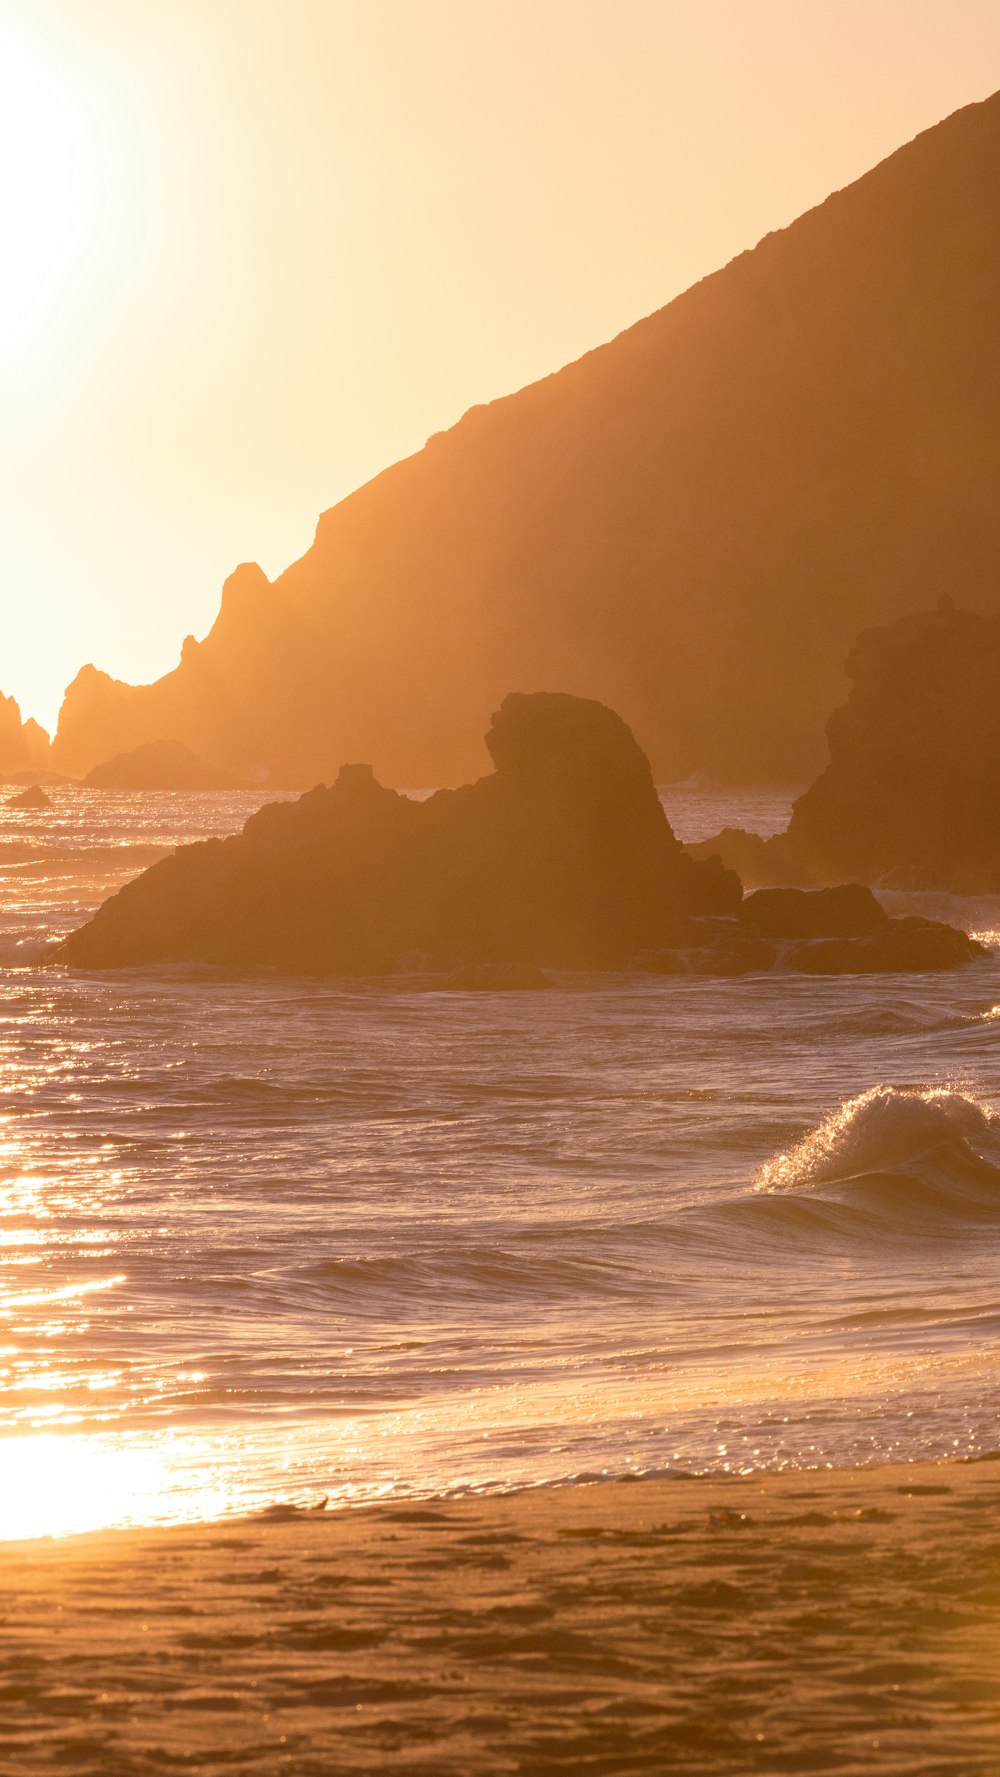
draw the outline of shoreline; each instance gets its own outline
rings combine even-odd
[[[960,1777],[1000,1771],[1000,1465],[986,1458],[847,1469],[606,1481],[430,1502],[382,1502],[329,1511],[276,1512],[188,1525],[103,1531],[0,1545],[0,1771],[133,1776],[176,1768],[208,1773],[406,1772],[425,1777],[623,1773],[870,1772]]]

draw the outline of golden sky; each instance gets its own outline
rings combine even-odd
[[[319,511],[477,403],[523,385],[604,340],[862,172],[924,127],[1000,86],[1000,4],[992,0],[503,0],[0,0],[0,687],[51,725],[65,684],[85,660],[137,681],[174,666],[184,634],[210,627],[223,578],[239,560],[257,559],[272,576],[308,546]]]

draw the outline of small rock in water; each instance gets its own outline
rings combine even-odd
[[[31,787],[8,799],[6,807],[26,811],[41,811],[50,809],[53,805],[51,799],[38,785]]]

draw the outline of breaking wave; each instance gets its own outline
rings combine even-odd
[[[922,1206],[959,1214],[1000,1214],[1000,1118],[987,1105],[953,1088],[898,1087],[878,1085],[844,1103],[791,1150],[773,1156],[754,1175],[755,1191],[772,1196],[807,1194],[812,1199],[858,1202],[898,1215]]]

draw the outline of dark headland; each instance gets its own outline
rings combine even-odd
[[[55,764],[74,775],[145,742],[171,738],[253,782],[296,788],[330,779],[342,759],[367,758],[385,781],[418,786],[460,783],[481,771],[480,721],[512,685],[553,685],[612,704],[641,737],[661,783],[702,771],[727,781],[807,781],[822,765],[822,716],[844,698],[841,663],[855,635],[950,590],[957,601],[997,608],[1000,474],[1000,94],[951,115],[854,183],[600,349],[519,393],[472,412],[321,517],[312,548],[272,584],[252,563],[231,576],[209,636],[186,642],[179,666],[150,687],[130,687],[86,666],[68,690],[55,743]]]

